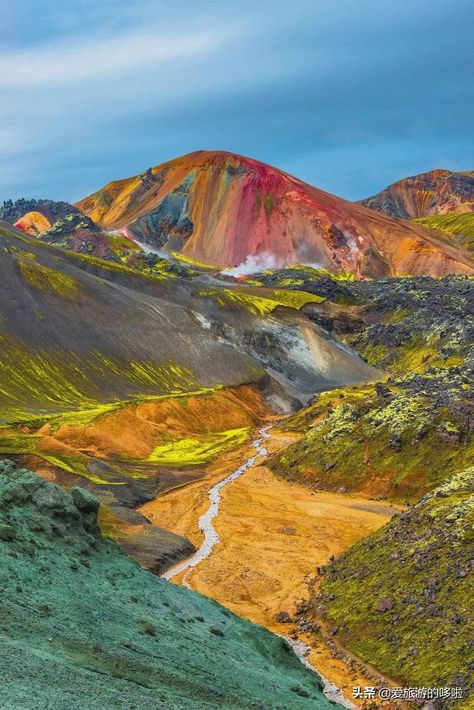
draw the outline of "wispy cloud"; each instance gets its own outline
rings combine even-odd
[[[189,58],[199,56],[217,49],[228,39],[229,29],[220,28],[218,32],[206,30],[192,31],[170,36],[156,31],[142,30],[105,39],[88,40],[82,36],[31,50],[19,49],[8,52],[0,53],[0,87],[18,90],[28,90],[32,87],[51,87],[64,84],[69,85],[91,79],[105,79],[110,75],[117,76],[132,73],[138,69],[168,63],[178,58]]]
[[[0,17],[0,199],[22,195],[76,200],[112,179],[136,173],[149,166],[197,148],[233,150],[272,163],[328,190],[354,199],[372,193],[396,178],[436,166],[469,168],[474,162],[471,119],[474,103],[470,89],[472,0],[410,0],[381,4],[379,0],[333,0],[332,4],[321,0],[241,0],[237,3],[143,0],[133,3],[121,0],[73,0],[60,4],[55,0],[2,0]]]

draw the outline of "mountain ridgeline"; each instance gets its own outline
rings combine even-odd
[[[441,169],[437,169],[426,173],[404,178],[392,184],[379,193],[360,201],[361,205],[399,219],[411,219],[467,212],[472,212],[474,208],[474,171],[456,172]]]
[[[472,262],[466,254],[433,231],[415,224],[408,224],[336,197],[309,185],[277,169],[251,159],[224,152],[198,151],[155,167],[138,176],[113,182],[77,203],[77,207],[104,229],[113,229],[167,253],[177,252],[189,259],[222,267],[234,267],[250,263],[262,267],[279,267],[288,264],[313,264],[335,273],[369,277],[389,275],[472,273]]]

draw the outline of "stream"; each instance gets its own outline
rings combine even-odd
[[[200,548],[189,558],[181,562],[174,565],[163,573],[162,577],[168,580],[183,572],[188,572],[208,557],[220,539],[218,534],[213,526],[212,522],[219,512],[219,506],[221,499],[220,491],[230,483],[236,480],[255,464],[256,460],[267,455],[267,449],[261,444],[264,440],[270,438],[268,431],[270,425],[258,430],[258,436],[251,442],[256,452],[253,456],[249,457],[241,466],[228,476],[220,481],[210,488],[208,495],[210,503],[208,510],[200,517],[198,523],[200,531],[204,534],[204,540]],[[189,587],[186,581],[186,574],[183,580],[183,584]]]
[[[268,452],[263,442],[271,437],[268,432],[272,425],[267,425],[259,430],[257,437],[251,442],[256,453],[248,458],[243,464],[228,476],[211,487],[208,493],[210,504],[206,512],[200,516],[198,523],[200,531],[204,534],[204,539],[199,549],[190,557],[172,566],[160,576],[169,581],[178,574],[185,573],[182,579],[182,585],[190,588],[186,578],[191,570],[207,558],[220,540],[219,536],[213,525],[213,520],[218,515],[221,498],[221,490],[244,474],[248,470],[253,467],[258,458],[267,456]],[[301,663],[314,672],[320,677],[324,685],[324,693],[328,699],[338,703],[344,707],[357,710],[355,705],[348,700],[337,686],[325,679],[307,659],[310,648],[304,643],[300,641],[295,641],[287,637],[282,637],[287,640]]]

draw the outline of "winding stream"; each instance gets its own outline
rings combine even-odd
[[[268,425],[258,431],[258,436],[253,440],[252,444],[255,449],[256,453],[245,461],[241,466],[228,476],[211,487],[208,494],[210,505],[207,511],[200,517],[198,522],[200,531],[204,534],[204,539],[200,548],[189,558],[174,565],[163,573],[162,577],[168,580],[183,572],[188,572],[208,557],[220,539],[212,523],[213,519],[218,515],[221,498],[220,491],[230,483],[236,480],[255,464],[256,460],[267,455],[267,450],[261,443],[270,437],[268,430],[272,425]],[[186,574],[182,583],[187,587]]]
[[[198,522],[200,531],[204,534],[204,539],[199,549],[190,557],[174,565],[163,573],[162,577],[168,581],[180,573],[185,573],[182,579],[182,584],[189,588],[187,581],[187,574],[195,567],[207,558],[220,540],[219,536],[213,525],[213,520],[218,515],[221,498],[221,490],[241,476],[256,463],[257,459],[267,456],[268,452],[262,442],[270,438],[269,430],[273,425],[268,425],[258,430],[258,436],[251,442],[256,453],[248,458],[243,464],[228,476],[217,483],[209,489],[208,496],[210,503],[209,507],[205,513],[201,515]],[[347,708],[357,710],[354,704],[347,700],[342,691],[337,686],[325,679],[307,659],[310,648],[304,643],[300,641],[295,641],[287,637],[284,637],[292,647],[295,654],[303,664],[318,675],[324,684],[324,693],[328,699],[334,701]]]

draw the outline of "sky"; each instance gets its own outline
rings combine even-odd
[[[459,170],[474,169],[474,102],[472,32],[474,12],[473,0],[207,0],[172,0],[67,0],[2,0],[0,7],[0,201],[21,196],[76,201],[113,180],[133,175],[174,157],[199,149],[226,150],[257,158],[349,200],[371,195],[399,178],[436,168]]]

